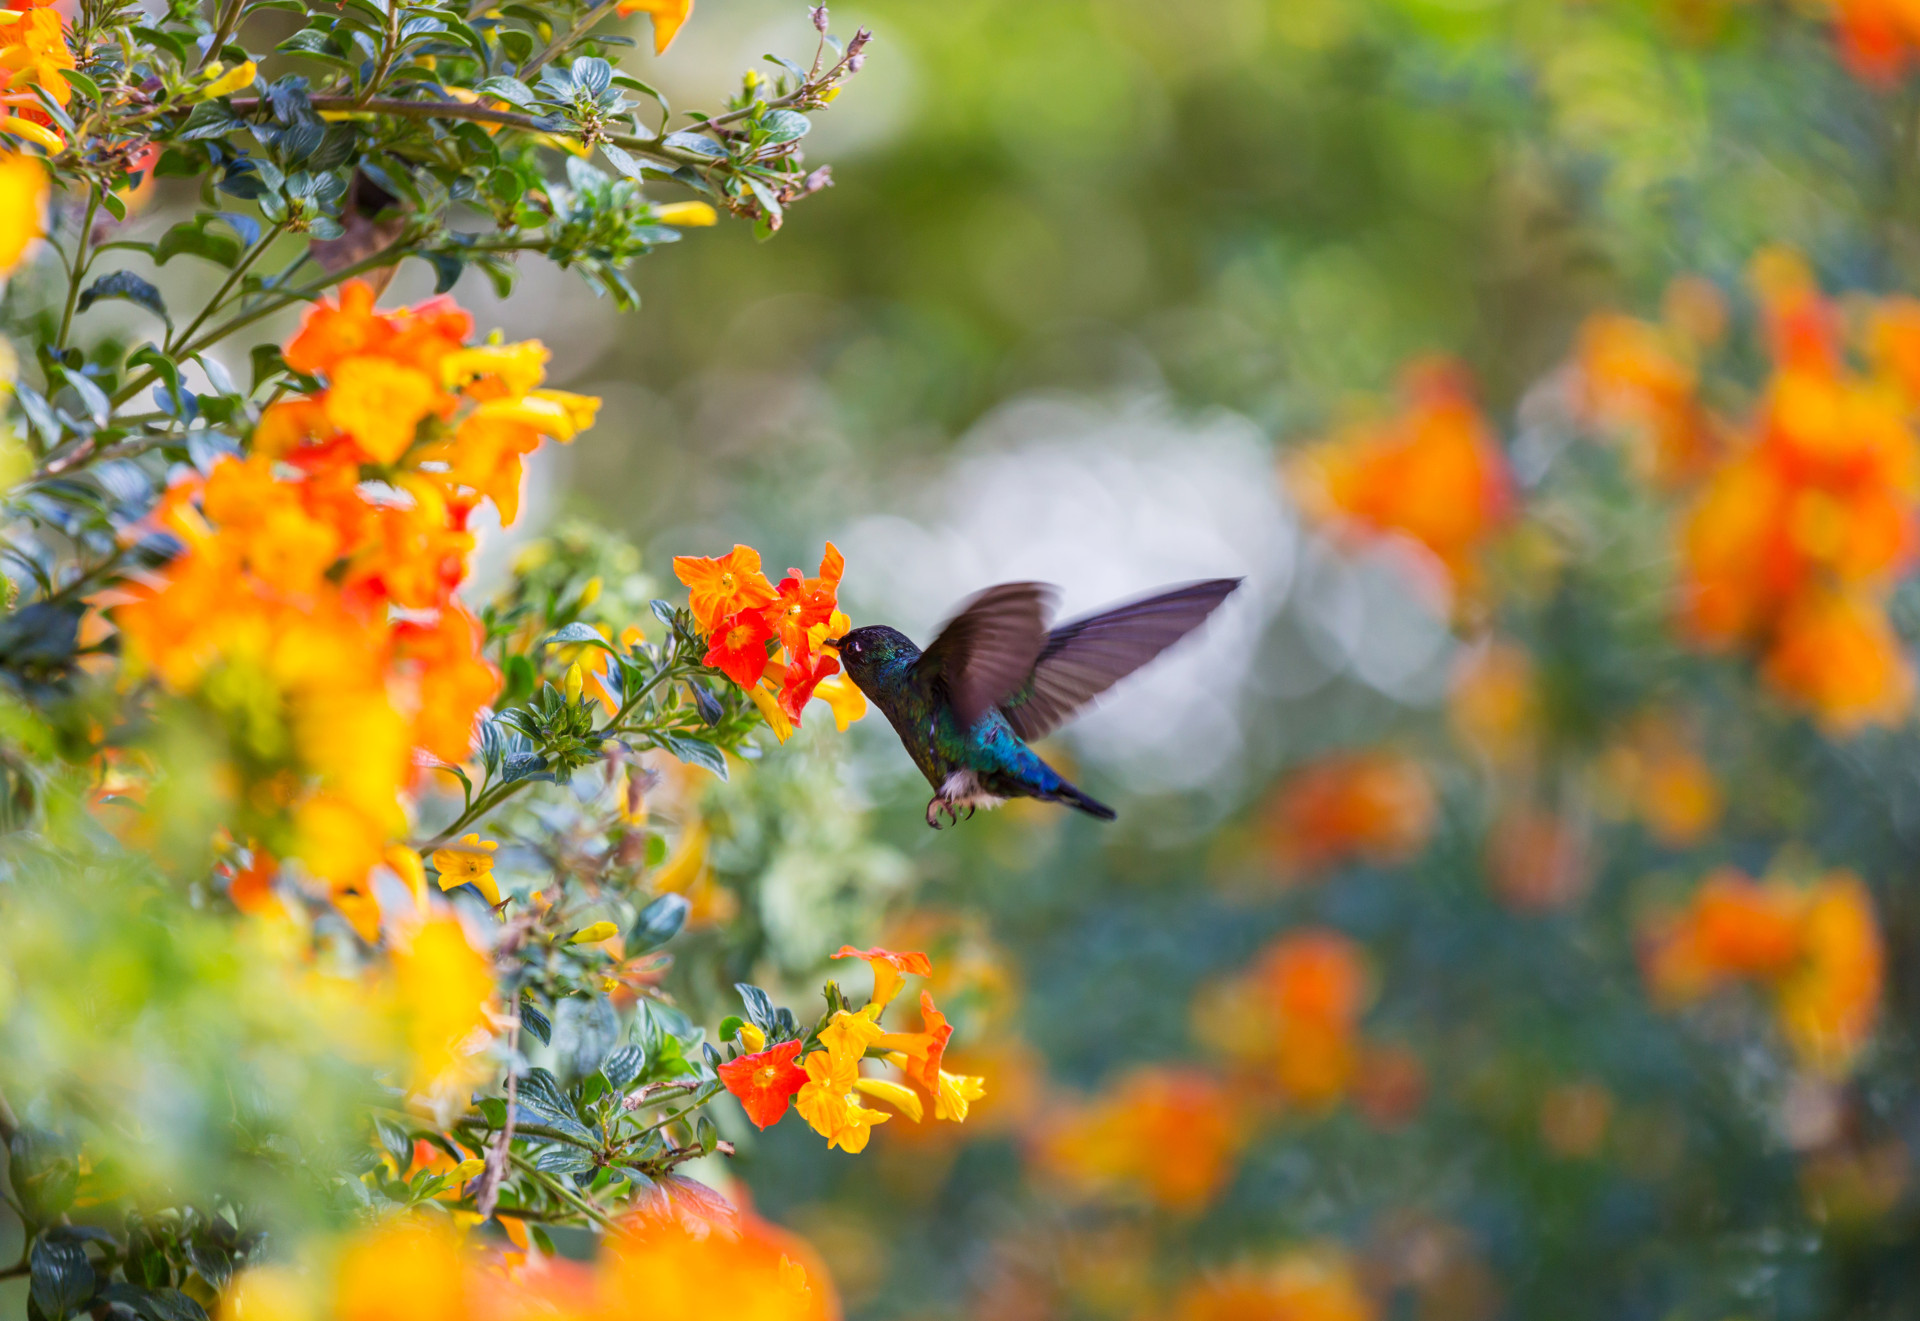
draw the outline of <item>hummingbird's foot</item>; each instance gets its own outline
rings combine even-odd
[[[964,819],[970,821],[975,815],[977,808],[974,804],[969,803],[966,806]]]
[[[937,831],[944,828],[939,818],[943,810],[947,815],[950,822],[953,818],[952,810],[945,799],[939,796],[935,796],[928,803],[926,813],[926,824]]]

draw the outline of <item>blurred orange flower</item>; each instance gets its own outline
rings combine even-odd
[[[1427,361],[1409,368],[1403,381],[1399,412],[1384,421],[1356,426],[1301,453],[1289,467],[1290,484],[1308,515],[1369,534],[1399,533],[1425,546],[1450,572],[1455,583],[1470,590],[1478,582],[1477,554],[1509,518],[1513,501],[1511,477],[1501,445],[1474,402],[1466,369],[1449,361]]]
[[[1597,768],[1606,801],[1620,814],[1637,816],[1657,840],[1673,848],[1686,847],[1699,841],[1719,823],[1724,801],[1717,778],[1681,728],[1679,716],[1652,712],[1632,724],[1626,734],[1602,752]]]
[[[1038,1167],[1079,1197],[1145,1199],[1171,1211],[1192,1215],[1205,1207],[1225,1183],[1247,1132],[1241,1105],[1222,1083],[1206,1073],[1188,1068],[1147,1066],[1127,1074],[1101,1096],[1063,1106],[1043,1122],[1031,1151]]]
[[[1883,944],[1871,895],[1852,872],[1834,871],[1805,886],[1778,878],[1759,883],[1730,867],[1707,876],[1683,911],[1652,916],[1642,927],[1642,962],[1649,986],[1659,999],[1671,1005],[1685,1005],[1741,980],[1772,988],[1782,1033],[1803,1064],[1831,1076],[1845,1075],[1870,1036],[1879,1011],[1884,978]]]
[[[1694,345],[1685,332],[1609,312],[1591,316],[1582,328],[1575,356],[1575,411],[1595,425],[1625,437],[1633,468],[1643,479],[1669,490],[1702,475],[1712,462],[1720,444],[1714,420],[1698,400]]]
[[[1358,1025],[1372,991],[1364,958],[1357,944],[1337,932],[1317,929],[1291,933],[1274,942],[1248,971],[1203,993],[1195,1002],[1196,1031],[1200,1038],[1250,1071],[1285,1100],[1313,1110],[1338,1102],[1352,1082],[1359,1058]]]
[[[1515,806],[1504,811],[1490,828],[1486,846],[1486,868],[1494,893],[1508,906],[1520,912],[1541,912],[1567,907],[1585,896],[1593,878],[1585,835],[1561,815],[1538,808]]]
[[[1342,1249],[1328,1247],[1288,1254],[1270,1265],[1245,1264],[1202,1276],[1182,1289],[1171,1307],[1172,1321],[1371,1321],[1380,1313],[1377,1305],[1363,1289],[1354,1266]]]
[[[1867,318],[1867,374],[1848,366],[1840,319],[1797,254],[1775,248],[1756,257],[1753,274],[1775,367],[1744,444],[1711,474],[1682,524],[1681,622],[1696,642],[1709,647],[1755,646],[1763,653],[1765,678],[1779,693],[1813,713],[1833,733],[1847,733],[1865,724],[1898,722],[1912,705],[1913,668],[1885,616],[1882,601],[1920,543],[1920,441],[1914,430],[1916,367],[1920,362],[1920,314],[1904,300],[1890,300]]]
[[[1426,770],[1412,757],[1386,750],[1329,755],[1292,773],[1282,782],[1266,809],[1263,826],[1270,857],[1289,875],[1309,875],[1358,858],[1382,865],[1408,861],[1425,846],[1437,808]]]
[[[1510,641],[1495,639],[1464,653],[1453,677],[1447,713],[1457,738],[1493,762],[1505,764],[1520,760],[1532,746],[1539,722],[1539,703],[1532,659],[1524,647]]]

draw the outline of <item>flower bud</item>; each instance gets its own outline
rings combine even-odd
[[[257,69],[254,61],[248,60],[216,76],[203,89],[203,94],[209,98],[225,96],[251,86],[256,79]],[[220,67],[217,63],[208,67],[210,72]]]
[[[754,1053],[766,1048],[766,1039],[764,1033],[756,1026],[750,1023],[743,1023],[740,1028],[738,1034],[743,1046],[750,1053]]]
[[[564,677],[564,692],[568,703],[578,703],[581,699],[584,686],[584,674],[580,664],[577,660],[568,669]]]
[[[712,206],[702,201],[684,201],[655,207],[655,217],[660,223],[685,227],[701,227],[714,225],[717,221],[717,214]]]
[[[817,31],[823,35],[828,32],[828,9],[824,3],[810,9],[810,18]]]
[[[607,940],[618,934],[618,926],[610,921],[603,920],[591,924],[577,931],[569,938],[568,943],[574,945],[592,944]]]

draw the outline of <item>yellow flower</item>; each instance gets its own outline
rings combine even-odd
[[[700,227],[711,226],[717,223],[717,214],[712,206],[703,201],[684,201],[655,207],[655,218],[659,223],[687,227]]]
[[[23,138],[41,146],[49,152],[57,154],[65,148],[65,138],[54,129],[17,115],[0,116],[0,132]]]
[[[45,210],[49,187],[46,167],[33,156],[12,152],[0,152],[0,274],[9,273],[19,265],[27,249],[45,234]],[[0,119],[0,129],[7,129],[10,121]]]
[[[264,1266],[248,1270],[237,1276],[221,1298],[218,1321],[314,1321],[318,1314],[314,1282],[291,1268],[280,1266]]]
[[[865,1055],[866,1050],[886,1034],[876,1021],[880,1006],[872,1005],[858,1013],[841,1010],[835,1013],[828,1026],[820,1031],[818,1040],[832,1051],[856,1062]]]
[[[385,849],[384,862],[399,878],[413,897],[416,909],[422,916],[427,912],[428,894],[424,863],[417,851],[405,845],[394,844]]]
[[[844,733],[851,724],[863,718],[867,711],[867,700],[859,688],[843,675],[832,675],[822,680],[814,689],[814,697],[827,703],[832,713],[837,729]]]
[[[943,1071],[939,1073],[938,1086],[935,1098],[935,1119],[965,1123],[971,1102],[981,1099],[984,1094],[984,1077],[957,1075]]]
[[[622,17],[641,12],[648,13],[652,20],[656,55],[663,54],[689,15],[693,5],[693,0],[619,0],[615,12]]]
[[[922,1122],[924,1115],[923,1105],[918,1094],[911,1089],[901,1084],[885,1080],[862,1077],[855,1082],[853,1090],[887,1103],[917,1123]]]
[[[488,960],[470,945],[458,921],[444,917],[429,921],[414,935],[410,948],[394,955],[395,990],[411,1064],[409,1091],[436,1090],[444,1084],[453,1088],[485,1071],[470,1047],[469,1039],[489,1026],[486,1010],[496,991]]]
[[[618,934],[618,926],[610,921],[603,920],[591,924],[574,933],[568,940],[569,945],[577,945],[592,944],[608,940]]]
[[[529,397],[557,405],[565,411],[575,434],[588,430],[594,425],[602,401],[599,397],[552,389],[538,389],[530,392]],[[563,441],[569,437],[559,436]]]
[[[751,1023],[743,1023],[738,1031],[739,1038],[747,1054],[757,1053],[766,1047],[766,1039],[763,1031]]]
[[[538,387],[545,377],[545,365],[552,357],[548,349],[537,339],[510,344],[485,344],[461,349],[446,355],[441,361],[443,385],[449,390],[465,388],[478,377],[493,377],[507,395],[516,397],[524,395]]]
[[[792,723],[781,709],[774,691],[762,685],[757,684],[747,690],[749,695],[775,734],[780,743],[786,742],[793,733]]]
[[[584,673],[579,662],[575,661],[569,667],[564,676],[564,693],[568,704],[578,704],[584,689]]]
[[[471,883],[486,897],[490,905],[498,906],[502,901],[497,882],[492,873],[497,842],[481,840],[477,834],[467,834],[455,845],[435,850],[430,860],[439,873],[439,886],[445,892]]]
[[[488,400],[480,405],[473,415],[476,419],[519,423],[562,442],[570,441],[576,433],[575,411],[559,400],[545,396],[559,392],[540,392],[519,397]]]
[[[215,98],[229,95],[252,85],[256,79],[257,71],[255,62],[248,60],[222,73],[218,61],[209,67],[209,73],[218,75],[201,90],[206,98]]]
[[[848,1056],[843,1049],[830,1048],[807,1055],[801,1062],[809,1080],[795,1094],[793,1106],[806,1122],[828,1140],[830,1149],[837,1147],[852,1154],[865,1150],[872,1125],[890,1120],[889,1114],[859,1105],[857,1055]]]
[[[440,393],[426,373],[383,357],[357,355],[345,359],[335,368],[322,406],[327,420],[335,427],[352,435],[362,449],[377,462],[391,463],[399,459],[413,443],[419,422],[434,409]]]

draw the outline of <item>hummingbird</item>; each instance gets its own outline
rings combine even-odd
[[[994,585],[968,599],[924,651],[897,629],[881,625],[852,629],[833,642],[850,679],[884,713],[935,792],[926,809],[926,823],[937,830],[960,819],[1018,796],[1063,803],[1104,821],[1117,814],[1066,780],[1029,747],[1109,688],[1198,627],[1243,580],[1225,577],[1176,586],[1049,628],[1058,589],[1035,581]]]

